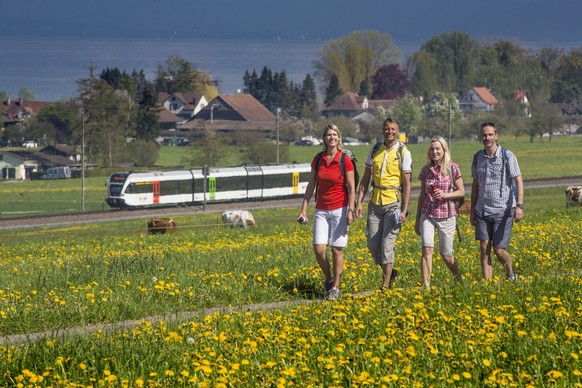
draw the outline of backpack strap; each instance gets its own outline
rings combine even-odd
[[[340,177],[344,177],[345,175],[345,159],[347,155],[347,152],[344,150],[341,151],[340,160],[340,166],[339,164],[340,170]]]
[[[324,151],[318,152],[315,166],[316,179],[315,182],[315,199],[317,202],[318,190],[318,186],[317,175],[319,170],[320,164],[324,154]]]
[[[451,188],[454,192],[456,190],[456,186],[454,180],[452,169],[452,162],[451,162],[448,167],[448,169],[450,180],[450,190]],[[451,205],[451,200],[448,200],[448,204],[449,216],[450,218],[452,214]],[[455,208],[457,208],[457,204],[456,200],[453,200],[455,205]]]

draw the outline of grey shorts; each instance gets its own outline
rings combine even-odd
[[[395,211],[399,209],[399,203],[382,206],[374,204],[370,201],[368,208],[367,226],[366,231],[368,248],[374,259],[375,263],[379,265],[386,264],[393,264],[395,256],[394,251],[396,238],[400,232],[401,228],[401,224],[396,221],[395,216]]]
[[[435,237],[435,228],[438,232],[439,248],[440,255],[443,257],[448,257],[453,255],[453,242],[455,234],[456,221],[456,217],[442,218],[431,218],[421,214],[420,221],[421,229],[421,236],[422,248],[427,247],[434,248]]]
[[[484,215],[479,212],[475,212],[475,234],[476,240],[483,241],[491,241],[493,247],[502,248],[507,249],[509,246],[513,224],[514,210],[510,209],[503,212],[490,215]]]

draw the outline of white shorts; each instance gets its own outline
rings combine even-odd
[[[348,240],[348,236],[347,231],[348,227],[346,217],[347,219],[347,207],[330,210],[323,210],[315,209],[314,216],[314,226],[312,243],[315,245],[319,244],[323,244],[335,247],[346,247]]]
[[[442,218],[432,218],[421,215],[420,219],[421,227],[421,234],[422,248],[427,247],[434,248],[435,234],[435,229],[438,230],[439,246],[439,252],[442,257],[453,256],[453,242],[455,234],[456,221],[456,217]]]

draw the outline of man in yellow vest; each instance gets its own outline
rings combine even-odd
[[[368,155],[365,170],[357,193],[356,214],[358,218],[362,218],[362,201],[367,193],[370,183],[373,189],[368,206],[367,225],[366,231],[367,239],[367,245],[376,263],[382,268],[383,278],[381,289],[383,291],[391,287],[393,280],[399,274],[394,268],[394,253],[395,241],[407,216],[411,190],[412,159],[410,152],[399,140],[399,128],[398,121],[393,118],[388,118],[384,121],[383,132],[384,141],[375,145]]]

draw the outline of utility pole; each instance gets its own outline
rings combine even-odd
[[[279,139],[279,118],[281,110],[281,108],[276,108],[276,146],[277,150],[276,159],[276,163],[279,164],[280,162],[280,152],[279,148],[280,144]]]
[[[85,119],[84,110],[85,109],[81,108],[82,124],[82,136],[81,159],[81,212],[85,212],[85,192],[86,188],[85,183]]]

